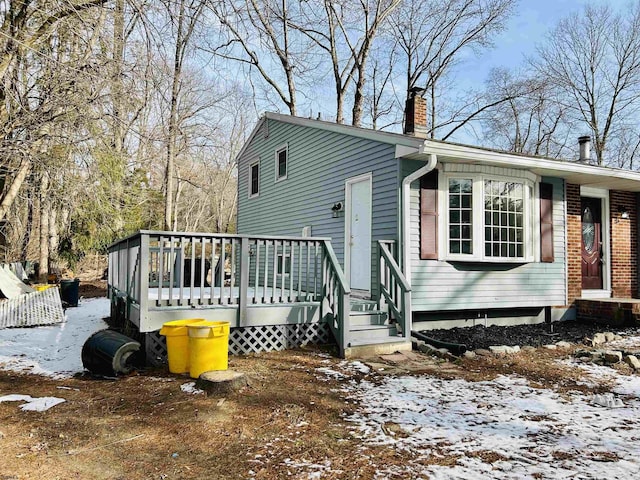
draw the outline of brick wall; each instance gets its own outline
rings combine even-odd
[[[580,298],[582,293],[581,247],[582,243],[581,218],[581,209],[580,186],[566,183],[567,217],[566,236],[567,234],[568,289],[568,305],[572,305],[576,298]]]
[[[612,297],[638,298],[637,277],[637,220],[636,193],[611,190],[610,194],[611,242],[611,253]],[[629,219],[620,219],[620,211],[623,207],[629,214]]]

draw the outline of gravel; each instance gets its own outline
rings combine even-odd
[[[598,332],[612,331],[622,335],[639,332],[640,330],[636,327],[621,328],[602,325],[584,324],[571,321],[555,322],[551,325],[545,324],[506,326],[492,326],[486,327],[479,325],[472,327],[461,327],[449,329],[427,330],[420,332],[430,337],[441,341],[466,345],[468,349],[488,348],[490,346],[499,345],[518,346],[530,345],[535,347],[565,341],[575,343],[581,343],[585,337],[589,337]]]

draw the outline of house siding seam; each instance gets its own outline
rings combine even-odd
[[[611,257],[611,286],[612,296],[618,298],[638,298],[637,273],[637,219],[636,194],[631,192],[615,191],[610,191],[610,213]],[[629,214],[629,219],[620,219],[620,209],[625,209]]]
[[[567,210],[567,273],[567,300],[568,306],[573,305],[575,300],[581,297],[582,293],[582,255],[581,205],[580,186],[575,184],[566,184]]]
[[[451,262],[435,260],[421,260],[419,256],[420,237],[419,226],[419,180],[412,183],[410,193],[410,210],[411,223],[408,242],[411,253],[411,270],[412,306],[414,311],[442,311],[451,310],[509,308],[553,306],[565,305],[565,254],[566,250],[564,220],[564,183],[562,179],[544,177],[542,181],[553,184],[553,219],[554,263],[534,262],[516,265],[483,263]],[[406,176],[421,166],[422,162],[402,160],[402,177]],[[447,222],[440,222],[440,228],[444,228]]]
[[[341,212],[337,218],[333,217],[332,206],[337,202],[345,203],[345,183],[347,179],[367,173],[372,172],[372,294],[377,290],[377,253],[376,242],[383,239],[398,240],[398,162],[395,158],[395,146],[375,141],[309,127],[291,124],[268,119],[268,136],[261,133],[256,134],[238,161],[238,233],[300,236],[304,226],[312,226],[312,237],[330,237],[339,262],[344,266],[345,211]],[[260,157],[260,195],[255,198],[247,198],[248,166]],[[274,152],[286,142],[288,146],[287,179],[275,182]]]

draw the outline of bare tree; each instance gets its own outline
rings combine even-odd
[[[303,60],[306,47],[300,39],[296,41],[292,40],[291,13],[287,0],[213,0],[209,3],[210,9],[223,27],[216,45],[208,48],[208,50],[223,59],[249,67],[251,71],[255,70],[261,78],[285,105],[291,115],[297,115],[297,100],[296,75],[306,71]]]
[[[485,111],[482,117],[484,139],[495,146],[513,152],[556,157],[570,153],[564,149],[567,144],[567,138],[572,132],[565,108],[555,100],[555,93],[544,80],[534,76],[528,76],[522,72],[513,74],[504,69],[494,69],[487,80],[486,104],[496,103],[493,107]],[[571,138],[571,147],[576,138]]]
[[[539,75],[561,92],[560,102],[575,119],[586,123],[593,136],[597,163],[601,165],[606,163],[606,152],[609,141],[629,118],[638,112],[640,87],[640,2],[636,2],[629,10],[616,14],[607,6],[586,6],[582,12],[574,14],[560,21],[537,51],[537,57],[531,60]]]
[[[506,21],[512,13],[517,0],[409,0],[392,15],[392,28],[391,33],[397,40],[398,47],[404,56],[404,65],[408,99],[410,89],[416,86],[424,87],[427,91],[428,115],[428,132],[432,139],[439,136],[437,129],[453,123],[452,116],[441,122],[439,116],[443,110],[438,104],[440,82],[458,61],[463,51],[491,47],[493,35],[505,28]],[[475,108],[476,115],[464,114],[455,123],[467,122],[476,117],[480,108]]]

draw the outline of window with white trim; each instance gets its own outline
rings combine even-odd
[[[448,172],[442,176],[441,190],[444,195],[440,217],[446,220],[444,231],[444,248],[441,254],[445,260],[501,262],[528,262],[534,260],[535,253],[536,230],[531,223],[535,215],[535,182],[525,178],[492,175],[475,172]]]
[[[259,195],[259,160],[249,165],[249,197],[254,197]]]
[[[288,174],[288,145],[285,145],[276,150],[275,155],[275,182],[286,179]]]

